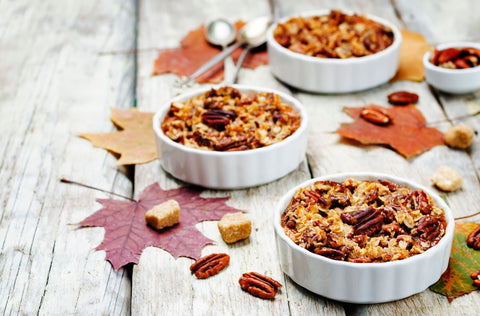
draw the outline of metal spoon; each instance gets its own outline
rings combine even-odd
[[[208,61],[202,66],[193,74],[188,79],[194,79],[224,59],[228,56],[235,50],[239,47],[243,45],[248,45],[249,48],[253,48],[262,45],[266,40],[266,33],[268,26],[272,23],[270,17],[261,17],[253,20],[244,25],[240,30],[238,40],[235,44],[229,46],[220,53]],[[240,60],[242,57],[241,55],[238,63],[236,64],[241,66]],[[245,59],[246,53],[243,54]],[[233,31],[235,29],[232,24]],[[223,23],[222,27],[226,26]],[[246,49],[247,53],[249,49]],[[207,31],[209,28],[207,26]],[[241,61],[243,64],[243,59]],[[224,22],[228,22],[224,20]]]
[[[248,23],[240,30],[239,35],[239,42],[247,44],[247,47],[244,49],[237,62],[236,69],[232,82],[236,83],[238,79],[238,75],[242,65],[246,57],[250,50],[259,46],[266,42],[266,37],[267,31],[269,27],[272,22],[271,17],[265,16],[254,19]]]
[[[212,21],[208,24],[205,30],[205,35],[208,42],[214,45],[222,46],[223,51],[208,61],[190,76],[189,79],[194,79],[206,71],[231,54],[236,48],[236,44],[229,47],[225,49],[226,46],[235,40],[236,36],[236,30],[234,25],[228,21],[222,18],[220,18]]]

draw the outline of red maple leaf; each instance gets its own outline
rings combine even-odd
[[[162,50],[155,61],[154,66],[153,75],[157,75],[165,73],[174,73],[180,76],[189,76],[192,74],[205,63],[219,53],[221,49],[211,45],[207,41],[205,35],[205,27],[203,25],[198,28],[191,31],[182,39],[180,48]],[[258,66],[268,64],[268,56],[264,45],[251,51],[247,56],[242,66],[246,68],[254,69]],[[205,73],[196,78],[197,82],[202,83],[208,82],[213,83],[218,83],[223,80],[224,70],[223,62],[220,62]],[[238,47],[231,55],[234,61],[237,61],[243,49]],[[234,24],[238,30],[246,23],[239,21]]]
[[[98,199],[97,201],[103,205],[101,209],[79,223],[80,227],[105,227],[105,235],[103,241],[95,250],[106,250],[106,258],[116,270],[129,263],[137,263],[144,248],[151,246],[162,248],[177,258],[181,256],[196,259],[200,257],[203,246],[212,244],[212,240],[205,236],[193,226],[199,222],[209,220],[219,220],[224,214],[240,211],[224,204],[231,197],[219,198],[200,198],[201,189],[192,187],[185,187],[169,190],[162,190],[157,182],[144,189],[138,200],[127,201],[108,199]],[[145,219],[145,213],[154,206],[173,198],[179,203],[181,209],[180,222],[174,226],[158,231],[147,225]]]
[[[367,107],[377,108],[385,112],[392,118],[392,122],[387,125],[379,125],[372,123],[361,117],[360,114],[365,107],[347,107],[343,110],[354,119],[354,122],[341,124],[340,128],[336,132],[344,137],[356,140],[363,144],[381,144],[390,146],[406,158],[410,158],[429,150],[436,146],[444,144],[444,136],[440,131],[432,127],[426,126],[426,121],[423,115],[415,106],[410,104],[406,106],[383,107],[372,105]]]

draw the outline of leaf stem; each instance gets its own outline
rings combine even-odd
[[[85,187],[91,189],[103,192],[109,194],[113,195],[129,200],[133,202],[136,202],[136,200],[129,197],[118,194],[114,192],[105,190],[88,185],[78,182],[70,180],[63,178],[62,179],[61,177],[60,182],[69,184],[73,184]]]
[[[455,218],[453,219],[456,220],[463,219],[473,217],[479,215],[480,215],[480,212],[479,212],[469,215],[464,216]]]

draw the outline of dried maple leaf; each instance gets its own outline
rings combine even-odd
[[[115,153],[120,154],[120,159],[114,164],[122,165],[146,163],[157,159],[157,155],[154,132],[152,126],[152,120],[154,113],[142,112],[135,109],[124,110],[112,108],[111,121],[122,130],[109,133],[81,133],[79,136],[89,140],[94,146],[103,148]]]
[[[144,248],[151,246],[162,248],[177,258],[181,256],[198,259],[204,246],[213,242],[194,227],[196,223],[209,220],[219,220],[224,214],[240,211],[225,204],[229,197],[221,198],[203,198],[199,196],[202,191],[198,188],[186,187],[169,190],[162,190],[157,182],[143,189],[138,200],[127,201],[108,199],[100,199],[96,200],[104,206],[99,210],[79,223],[80,227],[105,227],[105,235],[103,241],[95,250],[106,250],[106,258],[116,270],[129,263],[137,263]],[[175,199],[181,207],[180,222],[174,226],[157,231],[146,224],[145,213],[155,205],[165,202],[170,199]]]
[[[374,124],[362,118],[360,114],[362,110],[369,107],[347,107],[343,110],[355,120],[351,123],[343,123],[337,131],[337,133],[344,137],[356,140],[363,144],[381,144],[390,146],[406,158],[410,158],[420,154],[436,146],[444,144],[444,138],[442,133],[435,128],[426,126],[426,120],[420,111],[415,106],[410,105],[399,107],[391,107],[387,108],[373,105],[370,106],[386,112],[392,118],[392,122],[387,125],[380,125]]]
[[[454,299],[462,295],[467,294],[475,290],[479,290],[473,284],[470,274],[475,271],[480,270],[480,251],[468,247],[466,241],[468,234],[479,224],[467,222],[457,222],[455,225],[454,237],[452,246],[452,250],[448,267],[440,279],[440,280],[430,287],[430,289],[438,293],[446,296],[450,302]]]
[[[180,76],[189,76],[192,74],[205,63],[219,53],[221,49],[211,45],[207,41],[205,35],[205,26],[203,25],[198,28],[189,32],[181,41],[181,48],[169,49],[161,51],[154,64],[153,76],[165,73],[174,73]],[[260,65],[264,65],[268,63],[268,57],[264,46],[254,50],[246,57],[243,67],[253,69]],[[224,70],[223,62],[220,62],[205,73],[196,78],[197,82],[202,83],[208,82],[213,83],[218,83],[223,80]],[[238,59],[243,49],[243,48],[238,48],[231,55],[235,63]],[[235,23],[237,30],[243,26],[245,23],[240,21]]]
[[[424,55],[430,48],[430,46],[422,35],[403,29],[401,30],[402,38],[402,42],[401,46],[399,67],[395,76],[391,80],[391,82],[403,80],[407,80],[421,82],[425,76],[425,71],[422,60]]]

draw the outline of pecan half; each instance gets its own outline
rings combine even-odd
[[[371,207],[361,210],[350,213],[342,213],[341,218],[346,224],[354,225],[354,235],[364,235],[371,236],[376,233],[381,229],[384,220],[384,216],[381,211],[375,209]]]
[[[480,287],[480,270],[473,272],[470,276],[473,280],[473,284],[478,287]]]
[[[367,121],[374,124],[379,125],[387,125],[391,123],[392,122],[392,118],[384,111],[378,108],[374,107],[366,107],[360,112],[360,116]]]
[[[217,109],[212,109],[202,114],[202,121],[206,124],[215,129],[220,131],[225,129],[226,124],[227,125],[236,118],[236,116],[235,112],[229,110]]]
[[[420,190],[415,190],[408,195],[405,200],[404,205],[408,207],[413,210],[417,209],[421,211],[421,213],[426,214],[430,214],[432,207],[431,203],[430,202],[427,197],[426,193]]]
[[[234,151],[245,150],[249,149],[248,145],[248,141],[246,137],[239,137],[238,140],[234,140],[230,137],[226,137],[222,139],[218,142],[218,143],[214,145],[214,149],[218,151]]]
[[[218,273],[222,270],[228,265],[230,258],[229,254],[221,253],[215,253],[201,258],[191,265],[190,268],[191,272],[195,274],[196,277],[200,279],[204,279],[214,275]]]
[[[250,272],[248,273],[244,273],[240,279],[239,278],[239,283],[242,289],[242,290],[246,291],[255,296],[265,299],[272,299],[275,297],[277,290],[283,286],[279,282],[269,277],[260,274],[256,272]]]
[[[442,50],[438,56],[437,61],[438,64],[442,64],[444,63],[452,60],[459,56],[461,52],[459,49],[455,48],[447,48],[449,49]]]
[[[399,92],[394,92],[388,95],[388,101],[390,104],[397,105],[405,105],[415,103],[418,101],[419,97],[417,94],[405,91],[397,91]]]
[[[480,250],[480,225],[479,225],[468,235],[467,240],[467,245],[471,248],[475,249],[476,250]]]
[[[439,222],[435,217],[429,216],[424,216],[418,221],[417,230],[418,233],[420,237],[424,239],[429,241],[433,241],[441,232],[441,227]]]
[[[315,249],[315,253],[322,256],[335,260],[343,261],[345,259],[345,255],[346,255],[343,251],[336,249],[325,247],[323,247],[319,249]]]

